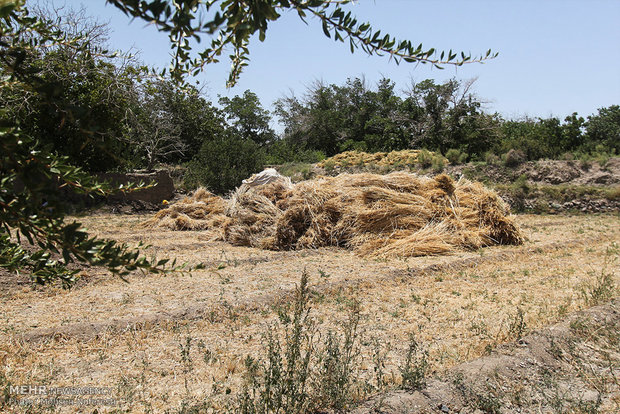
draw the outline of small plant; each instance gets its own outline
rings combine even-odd
[[[496,154],[491,151],[489,151],[485,153],[484,157],[486,164],[496,166],[494,165],[499,165],[500,159]]]
[[[447,151],[445,156],[452,166],[453,165],[457,165],[462,164],[466,162],[468,158],[468,154],[460,151],[461,150],[455,149],[451,149]]]
[[[589,272],[589,276],[594,276],[594,281],[585,283],[580,287],[579,291],[587,306],[595,306],[609,300],[615,295],[617,288],[614,281],[615,273],[618,263],[618,258],[620,250],[618,244],[614,242],[607,248],[603,264],[600,273]]]
[[[283,335],[277,335],[275,326],[268,330],[265,336],[266,350],[266,361],[246,357],[244,383],[235,412],[242,413],[299,413],[331,411],[343,411],[348,407],[356,394],[354,387],[360,384],[355,375],[359,350],[358,340],[359,336],[360,307],[357,301],[351,300],[349,317],[341,326],[341,330],[328,332],[324,339],[319,342],[320,337],[317,333],[315,323],[311,317],[309,304],[311,295],[308,286],[308,274],[304,271],[292,305],[292,314],[286,306],[277,307],[279,325],[285,329]]]
[[[508,334],[509,338],[513,338],[513,339],[517,340],[521,339],[527,330],[527,326],[525,320],[525,314],[521,307],[517,307],[517,311],[516,311],[515,315],[511,316],[509,325],[508,330]]]
[[[191,355],[192,338],[189,334],[185,339],[185,343],[180,343],[181,359],[181,363],[183,367],[184,382],[185,390],[189,395],[189,383],[188,378],[189,374],[193,371],[193,361]]]
[[[267,362],[263,364],[250,358],[246,358],[246,374],[238,409],[238,413],[250,413],[265,412],[302,413],[310,411],[309,385],[310,367],[311,358],[314,351],[314,345],[312,341],[314,330],[314,322],[310,317],[308,279],[308,274],[304,271],[295,295],[293,314],[289,316],[285,311],[280,312],[279,317],[280,322],[284,327],[284,347],[277,335],[270,328],[266,334],[266,344]]]
[[[385,375],[385,363],[389,347],[382,348],[381,343],[375,338],[373,345],[373,354],[374,370],[376,385],[376,389],[379,391],[383,390],[385,383],[384,377]]]
[[[432,164],[433,160],[433,156],[432,155],[428,150],[424,149],[420,151],[420,152],[417,156],[417,162],[421,168],[429,168]]]
[[[356,361],[359,355],[359,348],[357,344],[360,313],[359,302],[354,301],[351,307],[349,318],[342,326],[343,330],[342,336],[332,332],[328,332],[319,361],[319,373],[315,387],[318,391],[319,401],[337,411],[342,411],[346,409],[352,400],[353,394],[352,390],[355,380],[353,374]]]
[[[433,157],[432,164],[432,169],[435,173],[439,173],[443,171],[445,167],[444,158],[440,155],[436,155],[438,156]]]
[[[334,171],[336,163],[333,160],[329,159],[324,162],[324,168],[326,172],[330,173]]]
[[[428,351],[422,348],[415,338],[414,334],[410,332],[409,339],[409,345],[404,365],[399,368],[402,378],[402,388],[408,390],[418,390],[422,388],[426,385],[426,379],[428,368]]]

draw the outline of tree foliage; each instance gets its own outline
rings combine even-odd
[[[271,128],[270,123],[271,118],[269,112],[263,108],[257,95],[249,90],[246,90],[242,96],[236,96],[232,98],[224,97],[220,97],[219,102],[222,107],[226,118],[237,135],[244,138],[250,139],[261,146],[271,143],[275,140],[276,136],[275,131]]]
[[[618,105],[599,109],[598,114],[590,116],[586,121],[575,112],[562,121],[557,117],[540,118],[505,119],[495,113],[489,113],[484,110],[484,102],[473,92],[474,80],[463,81],[452,79],[442,83],[429,79],[411,85],[399,95],[395,84],[390,79],[382,79],[372,88],[361,78],[353,78],[340,85],[317,82],[311,85],[302,97],[288,96],[276,101],[276,113],[284,127],[282,141],[291,147],[306,150],[319,150],[330,156],[346,150],[358,150],[371,152],[407,149],[426,149],[451,155],[451,161],[484,160],[488,154],[506,154],[512,149],[522,151],[527,159],[558,158],[569,152],[586,153],[618,153],[620,122]]]
[[[65,221],[68,206],[67,195],[72,192],[84,194],[109,194],[113,189],[108,185],[99,183],[80,168],[71,165],[68,157],[55,155],[18,124],[20,119],[6,109],[0,118],[0,267],[11,272],[27,272],[38,284],[59,278],[66,285],[71,284],[77,271],[74,262],[105,267],[112,272],[122,276],[138,269],[153,272],[167,272],[178,268],[174,262],[170,267],[168,259],[150,260],[141,255],[139,250],[117,242],[89,236],[79,223]],[[61,108],[67,119],[80,123],[80,108],[59,98],[67,85],[47,76],[46,67],[40,60],[40,51],[74,50],[76,54],[93,54],[83,36],[70,37],[40,18],[31,16],[22,3],[4,2],[0,4],[0,95],[16,94],[26,96],[30,94],[44,107]],[[87,132],[85,124],[75,130],[81,132],[83,141],[94,141],[93,135]],[[102,146],[109,149],[109,143]],[[95,52],[105,54],[105,50]]]
[[[213,140],[205,141],[199,152],[188,165],[188,171],[185,178],[185,185],[189,188],[195,188],[199,186],[205,186],[215,193],[224,194],[239,186],[242,180],[263,169],[265,153],[254,140],[250,140],[228,132]]]
[[[401,40],[373,28],[370,23],[359,21],[344,7],[355,0],[210,0],[206,1],[188,0],[107,0],[126,14],[155,24],[159,30],[168,33],[173,56],[170,73],[173,80],[181,81],[186,74],[197,73],[209,64],[218,62],[225,53],[230,49],[231,68],[227,84],[234,87],[244,67],[248,65],[250,40],[257,34],[260,41],[264,41],[270,23],[275,22],[285,11],[295,11],[304,23],[312,16],[319,21],[324,34],[338,42],[347,43],[351,52],[361,50],[370,55],[386,55],[397,63],[403,62],[429,64],[441,69],[443,65],[460,65],[470,62],[480,62],[496,56],[491,50],[480,56],[472,58],[470,54],[448,51],[438,52],[433,48],[425,49],[421,43],[416,45],[409,40]],[[211,37],[209,45],[200,52],[192,53],[204,35]]]

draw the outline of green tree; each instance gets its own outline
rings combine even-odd
[[[198,153],[204,142],[216,139],[226,128],[222,111],[213,106],[211,102],[207,101],[199,90],[192,86],[187,85],[181,87],[167,78],[157,90],[156,94],[163,102],[166,110],[172,121],[179,128],[179,138],[186,151],[168,155],[163,161],[174,163],[183,163],[188,162]]]
[[[67,195],[70,191],[85,194],[108,194],[112,189],[107,185],[98,183],[79,168],[70,165],[67,158],[51,154],[17,124],[16,120],[5,112],[0,119],[0,267],[11,272],[27,272],[35,282],[42,283],[59,279],[66,285],[72,284],[77,270],[71,265],[75,261],[103,267],[122,276],[138,269],[154,272],[166,272],[177,268],[174,264],[170,267],[167,259],[156,261],[141,257],[139,250],[117,242],[89,236],[79,223],[65,221],[68,206]],[[83,53],[87,46],[80,37],[72,38],[38,18],[31,16],[21,3],[6,1],[0,3],[0,91],[3,96],[7,93],[34,94],[49,105],[62,109],[68,118],[79,115],[79,108],[64,104],[58,97],[59,84],[45,76],[38,59],[40,50],[59,47],[75,48],[76,53]],[[85,132],[83,140],[93,140],[92,135]]]
[[[561,127],[562,141],[562,150],[563,152],[576,150],[584,141],[585,121],[583,117],[577,116],[579,115],[575,112],[566,117]]]
[[[169,92],[168,83],[163,80],[149,80],[143,84],[133,110],[128,113],[128,122],[129,130],[127,134],[128,141],[141,159],[145,161],[147,170],[152,170],[155,164],[163,161],[168,157],[183,156],[187,150],[187,146],[181,139],[181,127],[173,118],[166,99]]]
[[[215,139],[204,142],[199,152],[188,165],[188,170],[185,177],[185,185],[189,188],[195,188],[199,186],[207,187],[210,191],[220,194],[224,194],[240,185],[242,180],[256,172],[262,170],[265,159],[263,150],[253,140],[240,137],[231,131],[227,131]]]
[[[25,60],[19,65],[23,70],[36,71],[40,84],[49,86],[46,90],[27,88],[21,83],[4,82],[0,91],[0,102],[5,109],[4,118],[18,123],[23,131],[54,153],[69,156],[73,163],[91,172],[97,172],[126,167],[130,147],[120,139],[125,133],[125,117],[131,101],[136,70],[121,59],[106,53],[93,43],[91,36],[93,30],[89,30],[87,35],[75,35],[68,44],[66,40],[44,47],[34,46],[20,56]],[[54,28],[56,23],[52,20],[33,17],[46,27]],[[35,37],[31,40],[35,42],[40,38]]]
[[[609,151],[615,151],[616,155],[620,153],[620,105],[613,105],[608,107],[600,108],[596,115],[589,116],[585,126],[586,130],[585,134],[587,140],[586,147],[591,150],[597,145],[601,145]]]
[[[224,97],[220,97],[219,102],[222,107],[227,120],[231,123],[231,126],[239,136],[246,139],[250,139],[261,146],[271,143],[275,140],[276,136],[275,132],[270,126],[271,117],[269,112],[263,108],[257,95],[247,89],[242,96],[236,96],[232,98]]]

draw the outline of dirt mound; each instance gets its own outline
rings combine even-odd
[[[407,173],[394,173],[387,175],[365,174],[343,174],[336,177],[324,177],[300,183],[293,187],[277,182],[253,188],[243,186],[226,201],[202,189],[192,196],[160,212],[145,224],[181,230],[221,228],[220,238],[234,245],[242,245],[274,250],[287,250],[328,246],[338,246],[356,250],[359,254],[390,257],[399,256],[406,257],[449,253],[459,249],[473,249],[494,244],[522,244],[522,233],[508,216],[508,207],[497,194],[481,184],[462,179],[455,183],[447,174],[429,178]]]
[[[535,162],[526,163],[517,170],[517,174],[523,174],[532,182],[557,185],[558,184],[568,183],[576,185],[615,185],[620,184],[620,158],[610,158],[603,166],[595,162],[566,161],[556,160],[542,160]]]

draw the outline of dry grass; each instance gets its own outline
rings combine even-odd
[[[226,202],[221,198],[214,195],[203,188],[199,188],[190,196],[185,198],[165,209],[160,211],[144,223],[145,227],[159,227],[174,230],[203,230],[216,229],[222,226],[225,219],[224,213],[226,208]]]
[[[245,355],[259,355],[266,327],[276,319],[275,304],[285,305],[304,268],[308,271],[313,291],[312,313],[322,333],[335,328],[352,300],[360,300],[363,367],[372,376],[373,337],[386,353],[386,381],[394,383],[400,382],[398,366],[402,364],[408,334],[413,332],[429,350],[430,369],[438,373],[458,363],[483,355],[486,349],[511,338],[518,307],[523,313],[526,330],[549,325],[566,313],[586,306],[579,289],[600,271],[608,245],[620,239],[618,216],[520,216],[516,218],[529,240],[522,246],[493,246],[474,252],[457,252],[449,256],[416,257],[393,260],[360,257],[350,251],[333,247],[310,250],[276,252],[208,240],[204,232],[141,228],[144,217],[107,215],[82,218],[93,233],[132,243],[140,241],[151,244],[151,254],[175,256],[184,261],[207,261],[211,268],[188,275],[134,275],[128,284],[95,269],[85,269],[83,282],[73,291],[17,285],[6,290],[0,307],[2,338],[0,342],[1,377],[14,384],[111,386],[124,411],[134,412],[163,412],[165,408],[179,409],[183,401],[197,401],[230,388],[233,396],[239,388]],[[1,410],[23,412],[13,405]],[[223,405],[226,397],[213,403]]]
[[[496,244],[521,244],[524,237],[508,215],[508,208],[498,195],[481,184],[462,179],[455,183],[448,175],[438,175],[433,179],[406,173],[393,173],[385,176],[373,174],[344,174],[330,178],[324,177],[299,183],[293,188],[278,182],[255,188],[240,187],[228,200],[222,200],[201,189],[194,195],[162,211],[146,222],[146,226],[187,230],[206,229],[217,230],[218,224],[222,231],[217,237],[235,245],[256,247],[273,250],[294,250],[332,246],[338,246],[353,249],[362,256],[390,257],[405,257],[444,254],[460,249],[473,249]]]
[[[402,150],[398,151],[369,153],[358,151],[346,151],[324,160],[318,163],[316,167],[324,168],[329,165],[342,167],[368,165],[371,164],[379,167],[401,165],[412,165],[416,163],[419,155],[422,151],[418,150]],[[429,152],[429,154],[434,156],[435,154]]]

